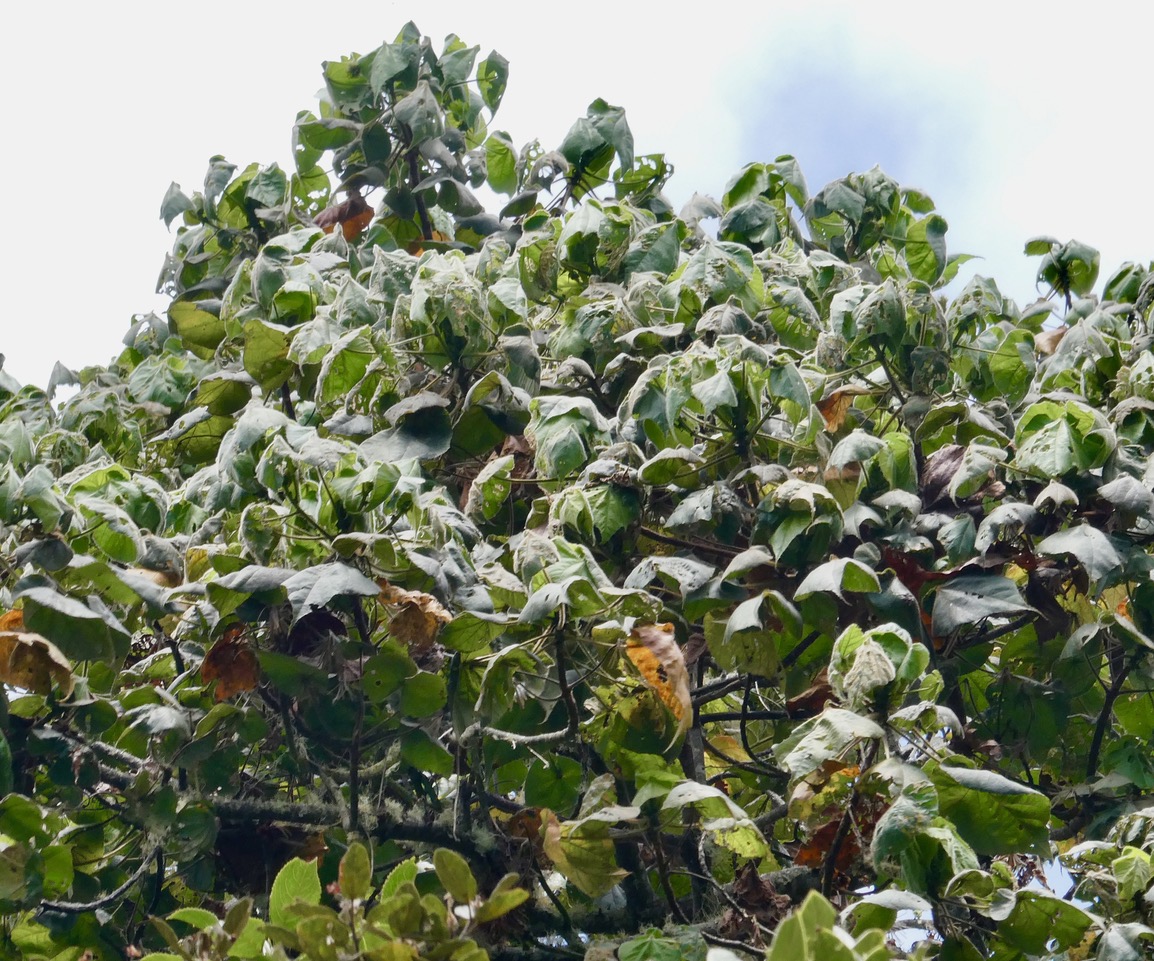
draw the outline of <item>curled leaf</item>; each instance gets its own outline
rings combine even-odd
[[[347,199],[341,203],[325,208],[315,219],[315,223],[323,229],[325,233],[331,233],[339,223],[343,235],[348,242],[356,239],[373,218],[373,210],[362,197],[358,189],[352,188],[349,192]]]
[[[378,583],[381,589],[380,599],[392,612],[388,627],[390,634],[405,644],[414,659],[420,661],[431,649],[442,626],[452,621],[452,616],[435,597],[426,593],[401,589],[381,579]]]
[[[5,630],[0,632],[0,682],[39,694],[49,694],[54,679],[65,697],[71,693],[74,683],[70,662],[55,645],[39,634],[20,631]]]
[[[826,424],[827,432],[836,433],[842,426],[855,397],[870,393],[868,389],[854,385],[839,388],[817,402],[817,406]]]
[[[673,623],[637,625],[631,632],[626,643],[626,653],[648,686],[652,688],[678,721],[677,737],[683,735],[692,721],[692,707],[688,672],[682,652],[676,641]]]

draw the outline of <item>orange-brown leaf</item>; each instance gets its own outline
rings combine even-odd
[[[304,860],[316,860],[319,865],[328,849],[324,833],[318,832],[307,837],[296,852],[296,856]]]
[[[1034,340],[1034,344],[1037,351],[1044,355],[1052,355],[1056,351],[1058,346],[1070,328],[1066,327],[1062,327],[1048,330],[1044,330],[1035,335]]]
[[[24,627],[24,623],[22,610],[15,609],[7,611],[0,615],[0,631],[23,631]]]
[[[325,233],[331,233],[338,223],[346,240],[353,241],[369,223],[373,216],[373,210],[360,195],[359,191],[354,189],[350,191],[346,200],[341,203],[330,206],[317,215],[314,222],[323,229]]]
[[[840,827],[841,817],[836,817],[816,829],[808,840],[799,849],[794,859],[794,865],[814,868],[823,865]],[[837,852],[834,868],[847,874],[861,852],[860,845],[852,829],[844,838]]]
[[[834,433],[842,427],[855,397],[869,393],[868,389],[858,386],[847,386],[836,390],[826,397],[817,402],[817,406],[825,421],[827,432]]]
[[[0,682],[40,694],[49,694],[54,679],[66,698],[71,692],[75,684],[69,661],[54,644],[39,634],[8,630],[0,631]]]
[[[635,627],[627,638],[626,653],[646,683],[678,720],[678,736],[684,733],[692,721],[693,716],[688,673],[682,652],[677,643],[672,623],[658,624],[642,624]]]
[[[260,677],[259,663],[255,653],[248,644],[242,628],[233,627],[227,630],[223,636],[216,641],[205,657],[201,667],[202,681],[206,684],[216,680],[215,699],[221,701],[240,693],[255,689]]]
[[[541,839],[542,818],[539,808],[526,807],[514,813],[505,823],[507,834],[511,837],[515,837],[527,840],[539,847]]]
[[[126,573],[132,574],[147,580],[156,585],[163,588],[173,588],[179,586],[183,580],[177,571],[163,571],[139,567],[127,568]]]
[[[342,232],[346,240],[351,242],[357,238],[370,223],[374,215],[373,209],[369,208],[341,222]]]

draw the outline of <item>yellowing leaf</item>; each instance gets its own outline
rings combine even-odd
[[[617,867],[614,843],[609,834],[610,823],[602,820],[586,819],[574,822],[561,822],[550,809],[541,809],[543,848],[545,853],[564,877],[590,898],[597,898],[609,892],[628,872]]]
[[[678,722],[676,737],[682,736],[691,724],[693,714],[688,673],[682,652],[676,641],[673,623],[637,625],[631,632],[626,643],[627,656],[637,668],[647,685],[655,691],[662,702],[673,714]]]
[[[0,682],[40,694],[46,694],[51,691],[52,681],[56,681],[65,697],[71,693],[74,685],[70,662],[53,643],[38,634],[19,631],[0,630]]]

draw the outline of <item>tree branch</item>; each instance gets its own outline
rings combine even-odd
[[[429,241],[433,240],[433,229],[425,200],[415,188],[421,181],[418,157],[419,153],[418,148],[414,147],[406,155],[408,163],[409,176],[415,202],[424,240]]]

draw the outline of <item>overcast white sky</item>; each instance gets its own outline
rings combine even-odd
[[[1033,299],[1033,263],[1021,254],[1024,240],[1039,233],[1087,241],[1102,250],[1103,278],[1124,260],[1154,260],[1154,205],[1150,124],[1152,8],[1133,2],[963,3],[735,2],[615,4],[602,8],[510,0],[495,3],[277,2],[110,3],[23,4],[0,42],[0,75],[5,103],[0,170],[6,206],[0,251],[4,301],[0,337],[6,370],[21,381],[44,384],[56,359],[75,368],[112,359],[133,314],[165,306],[152,291],[171,237],[157,217],[169,181],[198,189],[210,155],[290,166],[290,131],[297,110],[315,107],[322,61],[390,41],[409,18],[439,45],[449,31],[511,60],[509,89],[494,127],[509,131],[517,145],[535,136],[551,149],[596,96],[626,107],[639,153],[664,152],[678,169],[667,192],[677,205],[696,191],[719,196],[728,177],[746,162],[796,154],[813,192],[833,178],[878,164],[899,182],[929,191],[950,224],[949,248],[984,256],[975,266],[1023,303]]]

